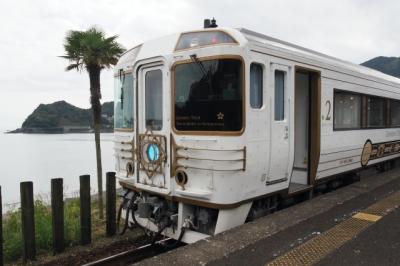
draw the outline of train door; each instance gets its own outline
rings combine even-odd
[[[315,179],[319,160],[320,150],[320,73],[315,71],[301,68],[296,68],[295,74],[294,107],[294,157],[293,170],[291,178],[291,183],[292,187],[296,187],[296,185],[312,185]]]
[[[279,64],[271,63],[270,84],[271,105],[270,130],[270,165],[267,183],[271,184],[285,181],[289,178],[289,174],[291,161],[290,154],[291,138],[290,134],[291,114],[290,100],[291,90],[291,78],[290,67]]]
[[[167,162],[169,147],[169,128],[168,124],[169,114],[164,111],[169,106],[167,97],[167,75],[165,65],[161,63],[144,65],[139,69],[138,74],[137,105],[137,144],[136,148],[137,166],[137,183],[151,186],[155,189],[159,188],[161,193],[170,191],[169,170],[169,166]]]
[[[309,137],[310,115],[310,77],[308,73],[296,71],[295,75],[294,108],[294,123],[295,127],[294,146],[294,160],[291,183],[306,185],[308,184],[308,173],[309,151]]]

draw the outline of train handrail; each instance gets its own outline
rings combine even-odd
[[[245,171],[245,169],[244,168],[226,169],[219,169],[203,167],[198,167],[186,165],[177,164],[176,167],[179,168],[189,169],[204,170],[210,171],[225,172],[230,172]]]
[[[195,147],[181,146],[177,145],[176,148],[178,150],[197,150],[208,151],[225,152],[244,152],[242,151],[246,148],[245,147],[241,149],[217,149],[199,148]]]
[[[238,162],[246,160],[244,159],[246,158],[236,159],[217,159],[203,158],[187,156],[177,155],[176,157],[179,161],[179,159],[192,160],[200,160],[211,161],[228,162]]]

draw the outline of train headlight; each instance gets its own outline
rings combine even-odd
[[[160,149],[157,144],[152,143],[148,145],[146,150],[146,154],[149,161],[150,162],[154,162],[159,160],[160,156]]]
[[[150,133],[146,132],[145,134],[139,134],[138,139],[138,148],[134,151],[138,162],[138,166],[139,170],[143,170],[146,174],[149,179],[156,175],[164,175],[164,167],[166,163],[166,156],[167,158],[166,149],[166,137],[162,135],[157,135]]]
[[[177,170],[175,174],[175,180],[178,185],[182,187],[183,190],[184,188],[184,187],[188,180],[188,177],[186,172],[182,170]]]
[[[132,162],[128,162],[126,165],[127,176],[128,175],[133,175],[134,171],[134,166]]]

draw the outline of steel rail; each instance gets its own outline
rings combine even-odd
[[[123,265],[132,264],[140,261],[168,251],[176,247],[165,246],[168,242],[177,241],[169,238],[158,241],[153,244],[148,244],[129,250],[109,256],[89,263],[83,264],[83,266],[95,266],[100,265],[104,266],[109,265]]]

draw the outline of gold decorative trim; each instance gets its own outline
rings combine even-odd
[[[135,138],[131,138],[133,139],[130,141],[123,141],[117,142],[120,144],[125,145],[129,145],[132,147],[130,148],[116,148],[114,149],[120,152],[131,153],[131,157],[127,157],[122,155],[120,157],[123,159],[132,160],[133,163],[135,160],[135,153],[136,155],[135,146]]]
[[[185,165],[177,164],[177,168],[189,169],[202,170],[210,171],[221,172],[233,172],[244,171],[246,170],[242,168],[228,169],[217,169],[202,167],[197,167]]]
[[[367,165],[370,161],[393,155],[400,153],[400,140],[378,143],[372,143],[371,140],[367,140],[364,145],[361,155],[361,164],[363,167]]]
[[[244,146],[243,151],[243,171],[246,171],[247,161],[247,148],[248,147]]]
[[[361,164],[362,166],[366,166],[368,163],[370,159],[372,151],[373,145],[372,147],[372,142],[369,140],[367,140],[362,151],[361,158]]]
[[[240,159],[216,159],[202,158],[187,156],[183,156],[179,155],[176,157],[179,161],[179,159],[190,160],[210,161],[225,162],[240,162],[244,161],[244,158]]]
[[[148,130],[143,134],[138,134],[138,147],[136,150],[136,157],[138,161],[139,165],[139,170],[145,171],[150,180],[155,174],[160,174],[164,175],[164,169],[165,163],[167,159],[166,146],[166,140],[165,136],[161,135],[154,134]],[[159,153],[157,159],[152,161],[147,157],[147,150],[150,145],[154,145],[157,146]]]
[[[212,56],[202,57],[198,58],[199,61],[206,61],[218,59],[236,59],[242,61],[241,72],[242,80],[241,84],[242,100],[242,126],[241,130],[237,131],[181,131],[176,129],[175,124],[175,90],[176,92],[175,83],[175,69],[177,65],[192,63],[191,59],[184,60],[178,61],[173,64],[171,68],[171,90],[172,94],[171,101],[171,123],[172,131],[177,134],[182,135],[188,135],[225,136],[240,136],[244,133],[246,125],[246,97],[245,88],[246,84],[245,75],[245,70],[246,66],[243,57],[239,55],[220,55],[216,56]]]
[[[171,161],[170,176],[171,178],[175,176],[178,169],[181,168],[186,169],[207,170],[219,172],[225,172],[246,171],[247,151],[246,145],[241,149],[228,149],[224,150],[201,148],[194,148],[185,146],[181,146],[177,145],[172,133],[170,139],[171,157]],[[243,155],[243,157],[238,159],[215,159],[186,156],[179,154],[179,150],[186,150],[184,151],[192,150],[196,150],[218,152],[241,152]],[[243,162],[242,168],[229,169],[217,169],[198,167],[188,165],[180,164],[178,160],[195,160],[208,161],[231,162]]]

